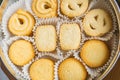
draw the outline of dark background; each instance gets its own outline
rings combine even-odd
[[[120,0],[117,0],[119,6],[120,8]]]

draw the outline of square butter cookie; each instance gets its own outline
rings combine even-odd
[[[54,26],[52,25],[41,25],[43,26],[38,26],[36,30],[35,39],[36,45],[38,50],[40,51],[47,52],[54,51],[56,47],[56,31]]]
[[[81,37],[80,33],[81,35],[79,25],[75,23],[73,24],[62,24],[60,30],[60,44],[62,49],[65,50],[71,50],[78,49],[80,44]]]

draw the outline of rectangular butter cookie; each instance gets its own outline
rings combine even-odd
[[[65,50],[72,50],[80,48],[79,47],[80,42],[81,38],[79,25],[75,23],[73,24],[62,24],[60,30],[60,44],[62,49]]]
[[[36,44],[37,48],[39,51],[48,52],[54,51],[56,47],[56,31],[54,26],[52,25],[41,25],[43,26],[38,26],[36,30],[35,39]]]

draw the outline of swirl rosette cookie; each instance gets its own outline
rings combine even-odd
[[[40,18],[44,18],[55,17],[57,16],[57,0],[33,0],[32,7],[33,12]]]
[[[10,18],[8,24],[8,28],[11,33],[18,36],[27,36],[31,34],[32,32],[33,26],[34,28],[35,21],[33,16],[28,12],[22,9],[20,9],[16,11]]]
[[[80,16],[87,10],[89,1],[87,0],[61,0],[61,12],[65,15],[69,17],[73,17]]]

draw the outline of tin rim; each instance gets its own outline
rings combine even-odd
[[[108,67],[104,72],[101,76],[100,74],[100,77],[97,78],[97,80],[101,80],[106,77],[104,76],[108,76],[107,75],[112,69],[116,63],[119,57],[120,43],[120,35],[119,37],[119,44],[116,46],[118,47],[116,53],[116,54],[113,59],[109,66]],[[119,13],[120,10],[117,5],[116,1],[112,0],[110,0],[110,2],[112,6],[113,7],[117,18],[119,29],[119,36],[120,34],[120,11]],[[0,56],[3,62],[7,68],[14,77],[16,77],[16,76],[15,72],[7,62],[3,52],[2,51],[1,47],[0,49]],[[4,1],[5,1],[7,0],[3,0],[3,2],[1,3],[2,5]]]
[[[119,54],[120,48],[120,35],[119,37],[119,44],[116,46],[118,47],[116,53],[116,54],[113,59],[109,66],[108,67],[100,77],[98,77],[98,80],[102,80],[104,78],[106,78],[104,77],[108,75],[108,74],[112,69],[115,65],[119,57],[120,52]],[[120,10],[118,6],[117,7],[117,2],[113,0],[110,0],[110,2],[112,6],[113,7],[117,18],[119,29],[119,36],[120,34],[120,11],[119,13]]]

